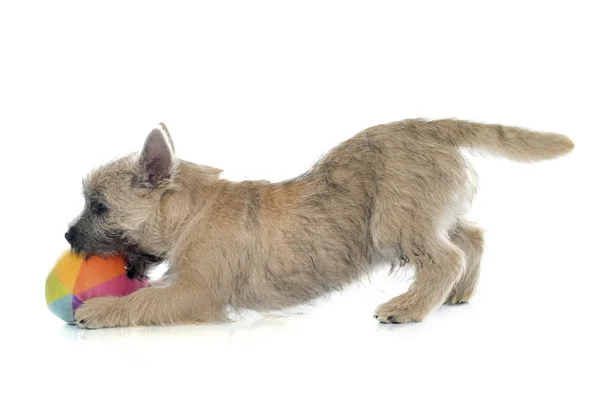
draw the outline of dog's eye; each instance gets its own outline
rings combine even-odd
[[[91,206],[91,209],[94,214],[101,214],[107,211],[108,210],[107,206],[100,202],[93,202]]]

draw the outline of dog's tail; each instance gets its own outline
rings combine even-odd
[[[495,124],[478,123],[454,119],[443,119],[430,122],[436,127],[428,130],[449,143],[464,148],[485,152],[518,161],[526,162],[546,160],[558,157],[566,154],[574,148],[574,143],[566,136],[554,133],[537,132],[522,128]]]

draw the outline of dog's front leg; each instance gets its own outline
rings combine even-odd
[[[141,289],[125,297],[101,297],[88,300],[74,312],[78,327],[93,329],[111,327],[119,327],[143,325],[163,325],[211,322],[222,319],[222,308],[215,301],[205,294],[201,286],[179,283],[177,281],[166,287],[150,287]]]

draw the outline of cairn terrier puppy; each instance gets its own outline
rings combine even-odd
[[[88,299],[75,313],[79,327],[89,328],[217,322],[225,320],[227,308],[273,310],[304,303],[360,278],[380,264],[406,264],[414,268],[415,278],[408,291],[377,307],[374,317],[382,323],[419,322],[441,305],[467,302],[475,292],[484,242],[481,228],[464,219],[474,192],[473,174],[461,149],[480,151],[519,161],[540,161],[566,154],[573,148],[572,140],[560,134],[535,132],[521,128],[448,119],[431,121],[415,119],[374,126],[363,131],[332,149],[306,173],[285,182],[250,181],[234,182],[220,178],[220,170],[176,158],[174,144],[164,123],[150,132],[140,152],[108,163],[90,173],[84,181],[85,209],[64,235],[74,251],[88,255],[124,254],[130,278],[145,278],[151,266],[166,261],[170,267],[161,280],[128,296]]]

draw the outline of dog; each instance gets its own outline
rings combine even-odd
[[[575,144],[565,135],[536,132],[522,128],[452,119],[410,119],[367,128],[329,151],[304,174],[282,182],[250,181],[235,182],[220,178],[221,170],[176,158],[174,143],[166,126],[162,123],[148,134],[141,151],[112,161],[92,171],[84,180],[85,208],[64,235],[73,251],[84,255],[125,255],[129,278],[146,278],[153,266],[166,261],[169,269],[161,279],[125,297],[101,297],[86,301],[75,313],[76,323],[83,328],[93,328],[202,323],[227,321],[227,309],[276,310],[308,302],[351,283],[383,264],[407,265],[414,269],[415,278],[408,291],[377,307],[374,317],[381,323],[419,322],[442,304],[466,303],[475,292],[484,245],[482,229],[464,218],[475,192],[474,173],[462,150],[478,151],[522,162],[542,161],[566,155]]]

